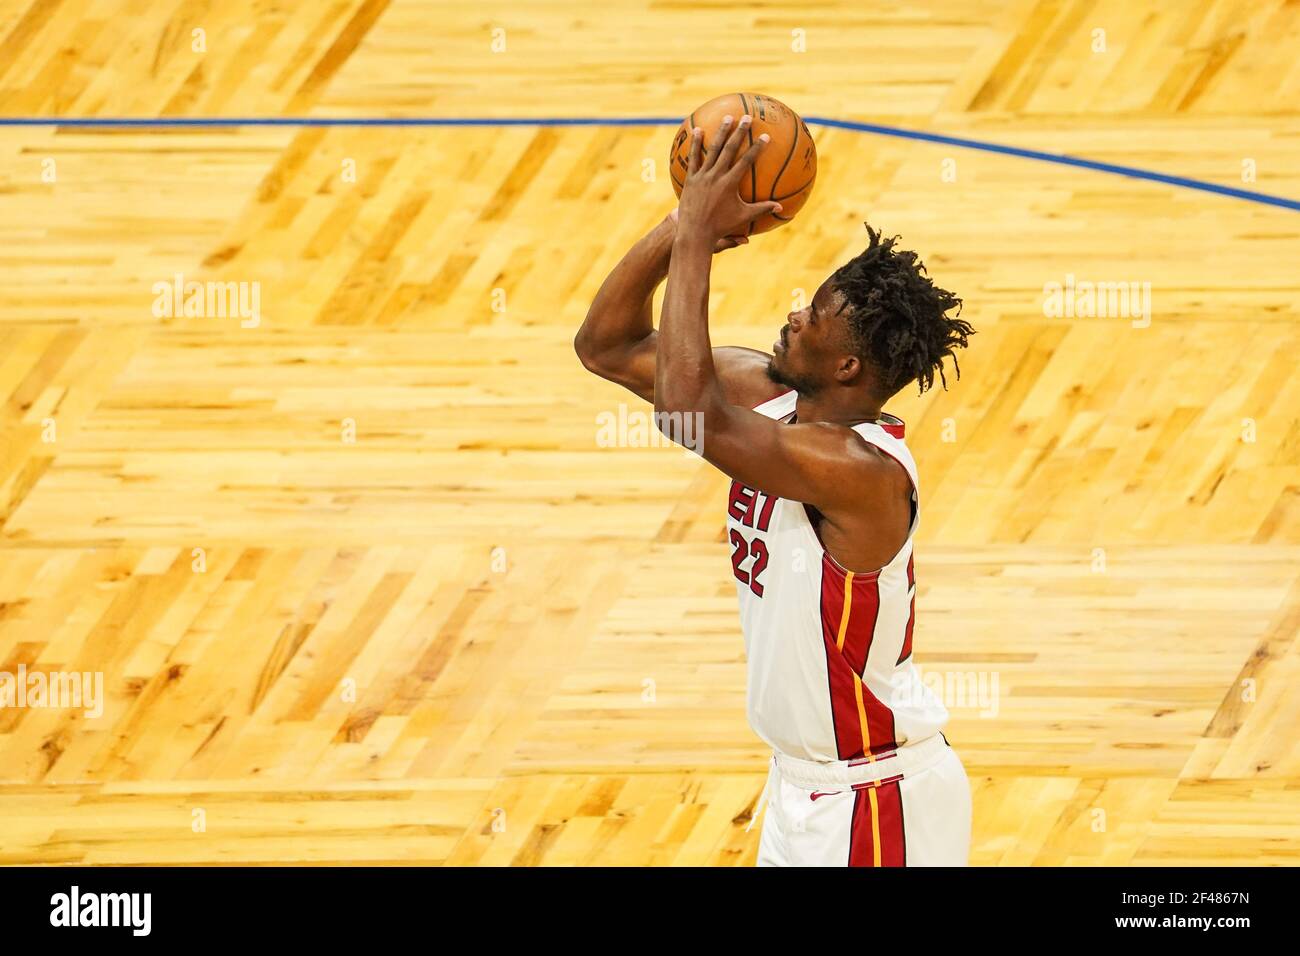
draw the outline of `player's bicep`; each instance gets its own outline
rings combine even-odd
[[[771,382],[766,371],[770,355],[744,347],[724,346],[713,349],[715,369],[728,402],[750,408],[780,394],[784,389]],[[646,337],[615,352],[602,354],[595,370],[603,377],[624,387],[648,402],[653,404],[658,332],[654,330]]]

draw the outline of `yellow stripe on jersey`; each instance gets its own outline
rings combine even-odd
[[[859,716],[864,755],[874,762],[870,747],[870,737],[863,695],[863,684],[858,675],[854,673],[854,683],[856,702]],[[853,572],[846,572],[842,615],[837,638],[837,649],[842,652],[851,611]]]
[[[878,801],[876,787],[874,786],[867,790],[870,802],[873,845],[873,866],[878,868],[882,865]]]
[[[837,638],[837,649],[842,651],[846,636],[848,623],[850,618],[852,599],[852,590],[853,572],[846,572],[844,597],[842,604],[842,615]]]
[[[874,762],[874,757],[871,752],[870,734],[864,700],[864,684],[855,672],[854,681],[855,696],[859,716],[861,733],[863,744],[863,752],[869,762]]]

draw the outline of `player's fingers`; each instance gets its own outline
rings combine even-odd
[[[723,119],[712,145],[709,149],[702,168],[706,170],[713,168],[726,145],[730,137],[734,123],[732,116],[726,115]]]
[[[721,152],[719,160],[723,170],[730,170],[735,162],[736,156],[745,140],[752,118],[747,114],[741,117],[739,124],[734,135],[729,138]]]
[[[688,164],[687,173],[688,177],[698,171],[701,167],[701,154],[702,130],[695,126],[692,130],[691,141],[688,154]]]
[[[766,133],[762,133],[754,142],[734,163],[731,169],[731,175],[737,180],[753,166],[758,156],[770,140],[770,136]]]
[[[781,203],[773,201],[766,201],[757,203],[745,203],[744,206],[746,218],[751,222],[755,221],[766,215],[775,213],[778,214],[782,211]]]

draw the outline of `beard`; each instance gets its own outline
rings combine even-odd
[[[768,378],[774,383],[794,390],[802,396],[813,396],[819,389],[819,385],[809,377],[801,375],[777,366],[777,359],[774,355],[769,361],[766,371]]]

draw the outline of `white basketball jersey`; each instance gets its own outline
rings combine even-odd
[[[904,466],[912,482],[913,519],[903,546],[889,563],[879,570],[858,574],[842,568],[822,546],[813,522],[817,513],[797,500],[778,499],[733,480],[728,500],[727,527],[748,661],[747,712],[752,729],[778,752],[811,761],[845,761],[872,756],[934,735],[947,723],[948,710],[922,682],[911,658],[915,597],[913,542],[920,515],[916,465],[903,440],[903,422],[888,415],[882,421],[854,426],[856,433]],[[755,412],[786,422],[794,417],[797,393],[792,390],[757,407]]]

